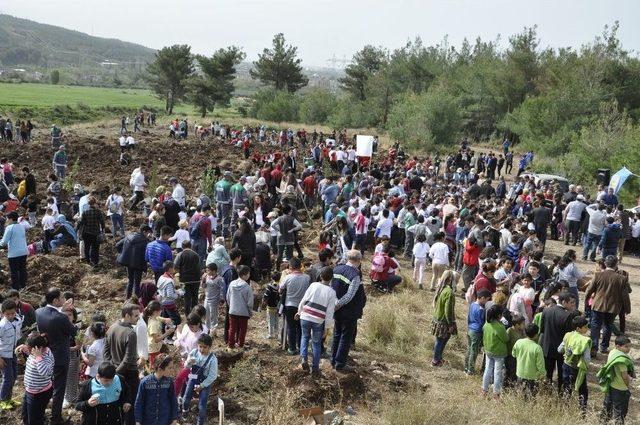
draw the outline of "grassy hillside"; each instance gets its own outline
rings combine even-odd
[[[143,46],[118,40],[90,36],[80,32],[5,15],[0,15],[0,63],[7,66],[20,65],[37,65],[50,67],[61,66],[76,66],[84,64],[95,64],[105,61],[147,62],[152,60],[155,50]]]

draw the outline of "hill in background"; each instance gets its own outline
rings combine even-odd
[[[7,66],[32,65],[50,68],[70,66],[97,65],[104,62],[129,63],[141,62],[146,63],[153,59],[155,50],[136,44],[118,40],[91,36],[83,33],[55,26],[43,24],[28,20],[0,14],[0,64]]]

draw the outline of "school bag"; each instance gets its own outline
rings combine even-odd
[[[120,203],[116,201],[116,200],[112,195],[109,199],[109,212],[112,214],[117,214],[119,210],[120,206]]]
[[[469,305],[474,302],[475,302],[477,297],[476,296],[475,283],[472,283],[467,290],[465,294],[465,299]]]
[[[189,230],[189,235],[192,240],[195,240],[201,238],[201,225],[204,219],[208,219],[204,216],[197,221],[191,224]]]
[[[20,199],[24,198],[26,194],[26,179],[23,179],[19,184],[17,190],[17,197]]]

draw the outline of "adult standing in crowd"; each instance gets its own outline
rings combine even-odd
[[[138,298],[140,295],[140,285],[143,273],[147,270],[147,263],[145,256],[147,245],[152,234],[152,230],[148,225],[144,224],[140,228],[138,232],[133,232],[118,242],[116,248],[119,252],[117,259],[117,263],[126,267],[128,281],[125,293],[128,300],[131,296],[133,292]]]
[[[13,289],[19,290],[26,287],[27,277],[26,261],[28,253],[25,227],[17,222],[18,218],[17,212],[13,211],[7,214],[4,233],[0,242],[0,247],[7,247],[7,255],[11,277],[11,285]]]
[[[51,413],[51,425],[58,425],[65,424],[62,415],[62,407],[66,386],[67,376],[69,368],[71,340],[76,337],[77,329],[71,322],[65,312],[73,309],[73,298],[64,300],[61,290],[56,288],[50,288],[44,296],[46,305],[36,310],[36,318],[37,328],[40,333],[45,334],[49,343],[49,347],[54,357],[53,382],[53,393]]]

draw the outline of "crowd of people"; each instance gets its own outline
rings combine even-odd
[[[207,406],[218,374],[215,339],[222,338],[229,350],[251,349],[247,333],[256,311],[266,311],[265,338],[278,339],[288,354],[299,357],[300,369],[322,377],[321,358],[327,358],[338,373],[350,373],[349,355],[367,300],[367,283],[383,297],[403,282],[401,267],[413,268],[407,288],[433,291],[433,368],[444,365],[446,344],[457,331],[454,301],[461,296],[468,304],[466,374],[475,375],[479,351],[484,350],[482,392],[499,398],[503,388],[521,389],[526,397],[535,397],[540,380],[555,381],[562,397],[578,391],[580,407],[586,409],[588,364],[600,354],[608,356],[597,377],[606,393],[602,417],[624,421],[629,401],[629,379],[634,375],[624,317],[631,312],[629,276],[621,267],[627,241],[636,251],[640,224],[618,201],[614,192],[601,186],[595,194],[571,184],[566,192],[558,182],[538,183],[524,171],[534,162],[533,152],[523,153],[513,182],[511,142],[504,140],[502,154],[475,152],[464,139],[457,151],[447,155],[410,156],[398,144],[381,152],[375,138],[372,157],[358,157],[355,138],[340,130],[330,133],[231,127],[212,122],[207,134],[227,142],[230,150],[241,150],[248,165],[242,170],[223,169],[213,162],[204,172],[205,178],[190,194],[181,183],[182,176],[166,178],[159,187],[149,187],[148,164],[138,164],[129,178],[130,191],[114,186],[106,199],[76,183],[68,201],[59,199],[67,161],[64,145],[54,146],[53,171],[48,177],[47,206],[39,204],[36,178],[25,165],[20,176],[14,176],[11,158],[2,158],[0,247],[6,247],[12,288],[4,297],[0,330],[0,409],[15,409],[21,402],[24,424],[41,424],[51,399],[51,424],[63,423],[63,405],[82,412],[84,423],[171,424],[190,413],[192,399],[197,396],[197,424],[207,422]],[[49,287],[38,310],[20,299],[20,291],[29,284],[25,259],[31,255],[51,255],[61,246],[77,247],[84,262],[96,268],[101,264],[100,244],[112,237],[118,254],[115,267],[125,267],[128,276],[119,319],[111,324],[102,312],[93,312],[88,328],[79,329],[76,294]],[[565,245],[582,245],[582,258],[595,261],[595,277],[589,281],[577,263],[578,252],[572,247],[559,257],[546,254],[547,238],[564,240]],[[25,363],[23,401],[11,398],[19,363]],[[119,145],[123,153],[136,145],[122,118]],[[187,119],[170,123],[171,137],[188,138]],[[309,237],[302,224],[322,220],[317,241]],[[26,231],[34,226],[41,230],[41,240],[28,242]],[[145,120],[143,115],[136,115],[134,133]],[[194,137],[201,138],[205,128],[194,125]],[[611,334],[615,334],[615,348],[610,350]]]

